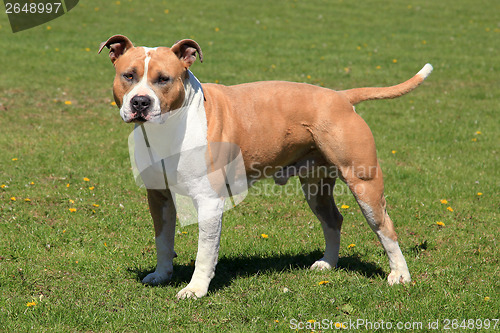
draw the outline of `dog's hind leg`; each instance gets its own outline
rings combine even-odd
[[[379,239],[388,257],[391,271],[388,278],[389,285],[411,281],[407,265],[399,246],[392,221],[386,211],[386,202],[384,196],[384,186],[382,172],[378,163],[375,147],[375,142],[370,130],[360,116],[352,112],[346,114],[341,123],[337,123],[337,127],[341,127],[343,131],[329,131],[319,126],[311,129],[317,145],[325,158],[331,165],[335,165],[340,172],[341,179],[346,182],[357,201],[368,223]]]
[[[333,196],[333,192],[336,178],[300,178],[305,197],[312,211],[320,221],[323,230],[325,241],[325,250],[323,258],[315,262],[310,268],[314,270],[319,270],[335,268],[337,264],[338,260],[340,245],[341,227],[343,219],[335,204]]]
[[[388,282],[390,285],[407,282],[411,281],[410,274],[404,257],[400,249],[393,223],[386,210],[386,201],[383,192],[384,187],[380,167],[377,163],[376,167],[371,169],[370,173],[360,177],[360,168],[346,168],[342,170],[342,174],[351,191],[355,197],[367,221],[371,228],[376,234],[384,249],[388,257],[391,271],[388,277]]]

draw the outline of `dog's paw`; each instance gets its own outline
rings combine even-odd
[[[411,279],[410,275],[408,271],[393,271],[389,274],[388,279],[389,286],[390,285],[407,283],[411,281]]]
[[[171,280],[172,274],[172,272],[160,273],[156,271],[155,272],[148,274],[142,281],[143,284],[152,285],[158,285],[167,283]]]
[[[180,291],[179,291],[177,295],[177,299],[189,299],[187,298],[195,299],[200,298],[206,295],[208,291],[208,287],[197,286],[190,283],[190,284]]]
[[[330,270],[336,266],[334,264],[332,267],[332,265],[323,259],[321,259],[317,261],[309,268],[312,270]]]

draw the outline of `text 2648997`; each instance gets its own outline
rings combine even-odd
[[[27,14],[58,13],[60,10],[65,11],[62,7],[62,2],[46,3],[38,3],[34,2],[30,3],[13,3],[7,2],[5,4],[6,14],[18,14],[22,13]]]

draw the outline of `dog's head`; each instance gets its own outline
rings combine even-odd
[[[138,122],[155,121],[163,114],[176,109],[182,106],[185,94],[184,87],[184,81],[188,76],[188,68],[196,61],[196,53],[198,53],[201,62],[203,58],[201,48],[194,40],[188,39],[181,40],[174,44],[171,48],[165,47],[150,48],[146,47],[135,47],[127,37],[120,35],[114,35],[100,45],[98,53],[105,47],[109,48],[109,56],[115,68],[116,72],[113,87],[114,98],[117,105],[120,109],[120,114],[125,122]]]

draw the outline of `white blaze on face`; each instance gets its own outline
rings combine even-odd
[[[133,119],[135,115],[134,111],[131,107],[131,100],[136,96],[148,96],[151,100],[152,104],[150,108],[144,118],[149,121],[154,121],[161,116],[160,100],[148,82],[149,61],[150,62],[152,53],[157,49],[154,48],[143,47],[146,57],[144,63],[144,72],[142,77],[138,83],[134,86],[132,90],[125,94],[123,98],[123,104],[120,110],[120,114],[123,120],[127,122]]]

